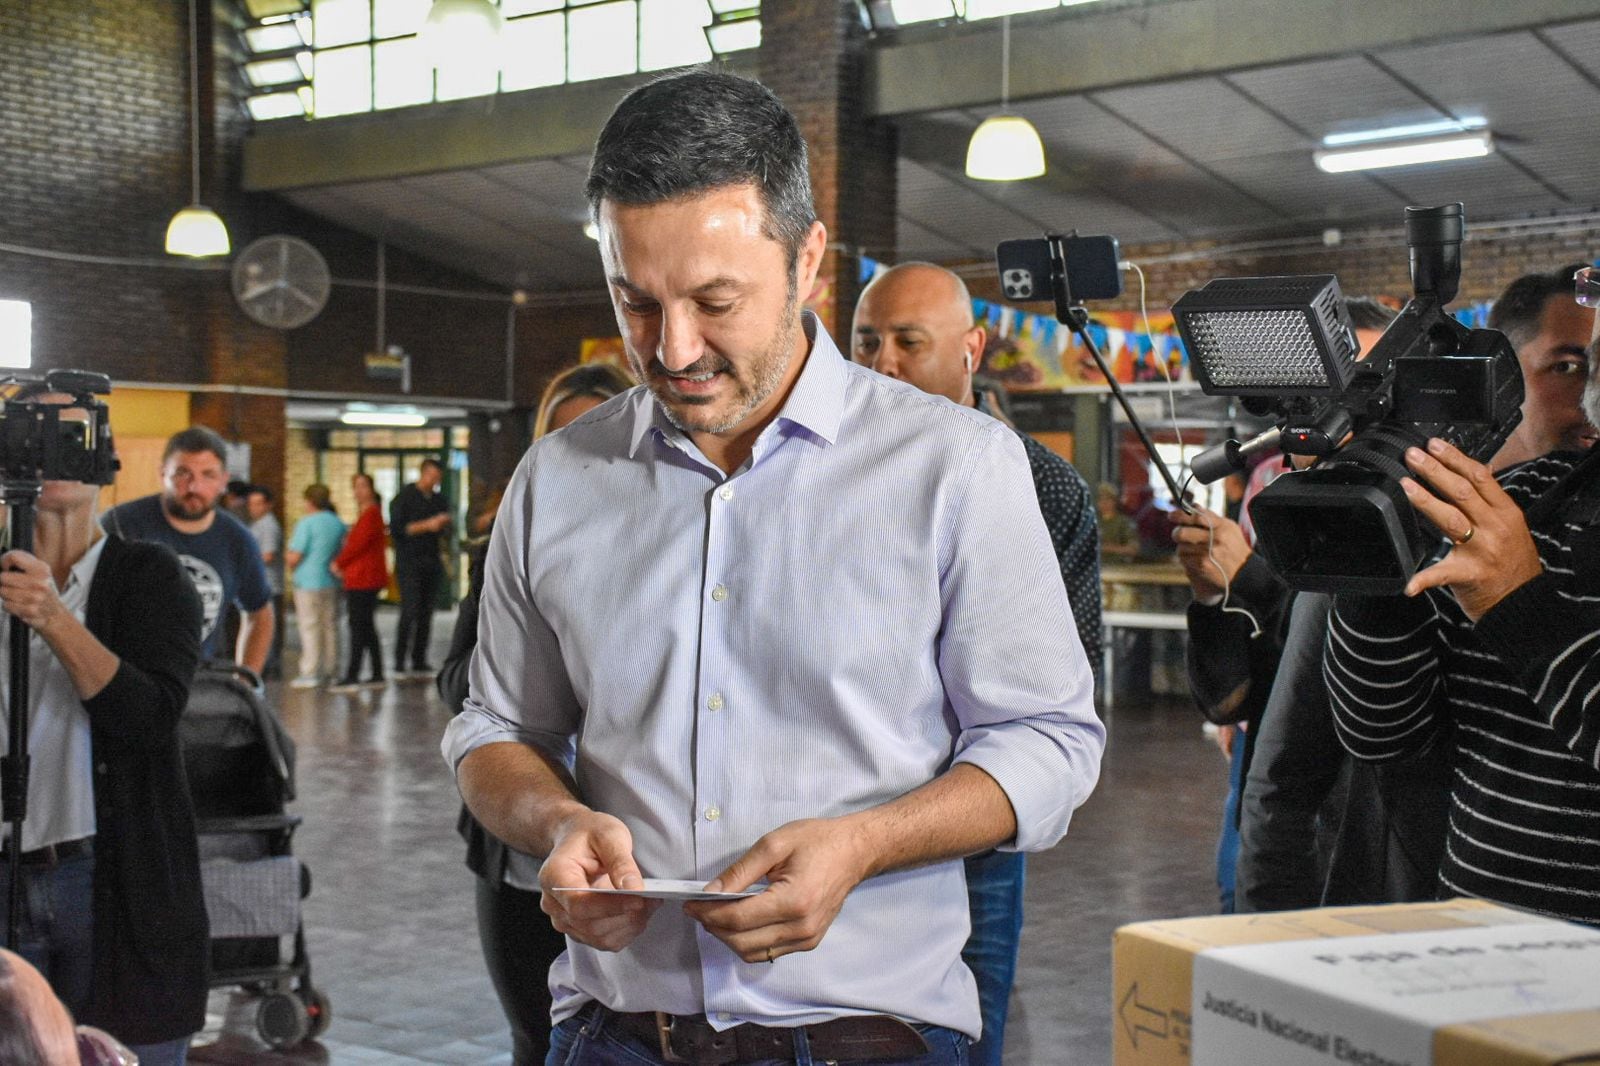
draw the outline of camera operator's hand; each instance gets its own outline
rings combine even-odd
[[[31,553],[14,549],[0,556],[0,603],[6,612],[22,620],[43,636],[48,634],[52,626],[71,616],[60,599],[50,567]]]
[[[1172,536],[1177,546],[1177,556],[1188,577],[1194,595],[1200,599],[1221,596],[1226,585],[1232,582],[1252,554],[1239,525],[1226,517],[1196,505],[1191,513],[1175,509],[1170,517],[1175,525]]]
[[[1506,595],[1542,573],[1542,563],[1520,507],[1499,485],[1490,469],[1437,437],[1428,442],[1428,453],[1414,447],[1405,453],[1408,467],[1437,491],[1437,496],[1409,478],[1400,482],[1413,506],[1456,543],[1441,562],[1418,572],[1407,585],[1406,594],[1412,597],[1431,587],[1448,587],[1470,620],[1476,622]]]

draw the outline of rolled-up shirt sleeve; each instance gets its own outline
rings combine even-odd
[[[533,746],[570,767],[581,709],[570,684],[556,635],[536,606],[529,578],[528,557],[532,512],[535,451],[528,452],[511,481],[498,512],[485,564],[484,586],[479,605],[478,642],[469,671],[469,693],[461,713],[451,721],[440,747],[453,771],[470,751],[492,743],[517,742]]]
[[[1093,672],[1077,632],[1050,539],[1041,517],[1027,459],[1019,439],[998,424],[972,449],[940,552],[944,624],[939,643],[939,667],[947,697],[961,727],[954,759],[984,769],[1004,790],[1016,816],[1017,834],[1004,850],[1031,851],[1051,847],[1066,833],[1072,812],[1087,798],[1096,783],[1106,733],[1093,708]]]

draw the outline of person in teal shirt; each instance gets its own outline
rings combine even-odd
[[[340,583],[329,566],[343,544],[345,526],[334,512],[329,488],[323,483],[309,485],[303,495],[305,515],[295,526],[284,559],[292,569],[293,596],[301,647],[299,676],[290,684],[296,688],[311,688],[331,681],[337,662],[337,600]]]

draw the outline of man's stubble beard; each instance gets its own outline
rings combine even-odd
[[[215,505],[208,505],[192,513],[183,508],[178,497],[168,493],[162,493],[162,501],[164,508],[169,515],[183,521],[195,521],[203,518],[212,511]]]
[[[690,413],[696,405],[678,400],[684,409],[677,409],[663,397],[664,387],[658,389],[658,377],[665,372],[656,367],[656,374],[649,373],[655,360],[646,363],[630,352],[636,375],[647,384],[668,421],[683,433],[723,434],[737,428],[753,411],[768,399],[781,383],[788,367],[787,347],[798,312],[797,286],[791,274],[785,307],[777,325],[764,350],[749,368],[754,378],[747,384],[734,379],[737,389],[734,409],[716,423],[690,418]],[[710,369],[732,368],[733,364],[723,357],[716,357],[717,366],[700,366],[701,360],[679,372],[679,376],[694,376]]]

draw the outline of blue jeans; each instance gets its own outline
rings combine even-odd
[[[88,1005],[91,990],[93,915],[93,857],[85,854],[54,867],[22,866],[21,873],[22,916],[18,931],[18,952],[39,970],[71,1013],[79,1017]],[[0,929],[4,928],[10,900],[10,866],[0,857]]]
[[[983,1028],[981,1039],[972,1045],[971,1062],[976,1066],[1000,1066],[1009,1001],[1015,975],[1022,924],[1025,880],[1025,857],[1022,853],[991,851],[965,859],[971,930],[961,956],[977,980]]]
[[[1235,734],[1230,761],[1229,776],[1230,788],[1226,798],[1217,851],[1217,865],[1216,876],[1219,893],[1219,913],[1230,914],[1235,913],[1236,865],[1240,846],[1239,823],[1239,809],[1244,785],[1242,774],[1246,737],[1242,730]]]
[[[74,1017],[80,1017],[87,1008],[91,991],[93,914],[93,857],[88,855],[66,861],[55,867],[29,866],[22,867],[23,912],[19,929],[20,953],[39,970]],[[185,1066],[188,1037],[153,1045],[128,1045],[139,1057],[141,1066]],[[9,865],[0,858],[0,929],[4,926],[9,905]]]
[[[546,1066],[659,1066],[664,1063],[658,1044],[647,1043],[610,1022],[609,1012],[591,1006],[554,1027]],[[873,1060],[873,1066],[969,1066],[968,1039],[964,1034],[940,1027],[917,1026],[930,1048],[927,1054],[904,1060]],[[803,1033],[797,1031],[797,1047],[794,1059],[764,1060],[746,1066],[776,1066],[791,1062],[798,1066],[822,1066],[821,1060],[814,1059],[805,1043]]]
[[[138,1056],[140,1066],[185,1066],[189,1041],[188,1037],[153,1045],[129,1045],[129,1049]]]

